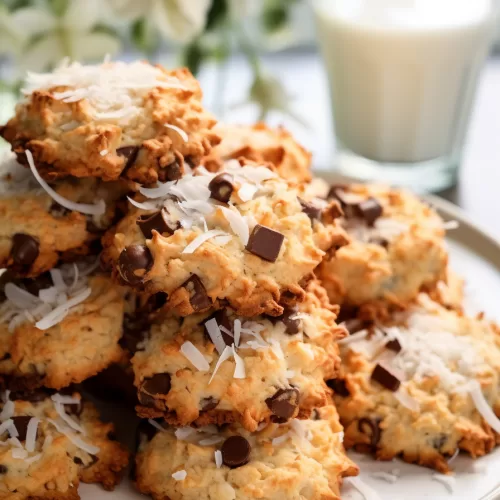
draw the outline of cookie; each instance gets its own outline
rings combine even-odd
[[[149,442],[147,432],[143,433],[136,461],[137,488],[143,493],[149,494],[156,500],[168,498],[182,498],[186,500],[242,500],[257,499],[280,500],[284,498],[292,500],[340,499],[340,489],[343,477],[357,475],[359,469],[345,454],[342,443],[342,430],[334,407],[329,405],[316,413],[317,420],[294,421],[283,425],[271,424],[253,434],[234,424],[219,430],[213,426],[197,429],[186,428],[175,431],[171,428],[159,430]]]
[[[335,376],[340,365],[336,341],[346,335],[345,329],[338,327],[335,322],[336,315],[329,304],[325,291],[314,282],[309,285],[304,302],[297,308],[286,309],[281,317],[256,317],[249,319],[242,318],[225,309],[210,313],[192,315],[185,318],[169,317],[152,326],[144,341],[138,344],[138,350],[132,360],[139,401],[138,414],[152,418],[161,417],[175,425],[239,422],[250,431],[254,431],[262,421],[287,421],[298,415],[307,416],[314,408],[326,405],[328,393],[324,380]]]
[[[0,375],[10,380],[8,384],[26,385],[30,388],[42,385],[52,388],[59,389],[74,383],[78,383],[98,373],[111,364],[122,359],[123,353],[119,343],[122,333],[124,302],[124,290],[112,283],[108,277],[100,276],[85,277],[83,266],[75,280],[74,266],[67,265],[60,269],[53,269],[49,275],[42,275],[36,280],[9,281],[4,279],[3,289],[4,299],[0,306]]]
[[[59,260],[71,260],[76,257],[93,253],[103,231],[111,226],[117,213],[119,200],[130,190],[125,183],[118,182],[103,183],[95,179],[82,179],[68,178],[51,186],[55,193],[51,197],[41,186],[31,173],[16,162],[9,154],[0,164],[1,183],[0,188],[0,267],[12,269],[18,276],[35,277],[54,267]],[[55,198],[64,204],[60,204]]]
[[[241,165],[236,161],[226,165],[223,172],[214,174],[200,168],[176,182],[165,183],[151,189],[141,188],[142,197],[131,202],[136,206],[103,239],[104,250],[103,261],[113,268],[114,276],[149,295],[164,291],[168,296],[167,307],[184,316],[227,304],[239,314],[248,317],[260,314],[281,315],[284,305],[292,305],[304,296],[303,286],[328,249],[333,250],[347,241],[344,231],[333,220],[327,225],[320,221],[322,217],[332,220],[331,206],[311,216],[301,203],[300,192],[266,168],[254,165]]]
[[[218,125],[215,129],[223,139],[202,162],[210,171],[218,171],[226,160],[237,159],[242,157],[258,163],[270,163],[274,166],[281,177],[298,183],[309,182],[311,178],[311,167],[312,157],[311,153],[301,146],[285,128],[281,127],[273,129],[261,122],[250,126],[238,125]]]
[[[180,178],[187,165],[197,165],[202,156],[208,154],[211,147],[220,141],[218,135],[211,130],[217,121],[201,106],[202,93],[198,83],[187,69],[168,70],[142,62],[127,63],[116,62],[85,66],[75,63],[60,66],[48,74],[29,73],[22,90],[26,98],[17,105],[15,116],[0,128],[0,135],[9,142],[21,162],[25,163],[25,150],[31,151],[41,174],[51,180],[69,175],[80,177],[94,177],[109,181],[122,177],[145,184]]]
[[[80,481],[87,483],[100,483],[106,490],[112,490],[121,479],[122,472],[128,463],[128,452],[114,438],[114,424],[100,422],[98,413],[91,403],[83,401],[78,393],[67,395],[55,394],[39,391],[31,394],[28,399],[17,399],[14,394],[3,394],[4,399],[0,406],[0,498],[11,500],[38,499],[80,499],[77,490]]]
[[[344,211],[343,225],[351,239],[351,243],[324,259],[317,271],[333,303],[359,306],[380,301],[403,305],[415,298],[419,291],[433,289],[438,282],[446,280],[448,258],[444,238],[445,234],[444,223],[433,209],[409,192],[372,185],[343,185],[331,187],[329,198],[338,200]]]
[[[496,444],[500,444],[500,366],[500,328],[479,317],[473,318],[441,306],[423,293],[407,311],[394,315],[389,322],[375,324],[366,330],[359,324],[352,336],[340,342],[343,365],[341,377],[328,384],[335,390],[335,400],[345,431],[345,444],[360,451],[373,452],[378,459],[387,460],[400,456],[406,461],[430,467],[444,473],[450,471],[449,458],[459,451],[465,451],[473,457],[479,457],[491,451]]]

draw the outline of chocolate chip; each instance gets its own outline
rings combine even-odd
[[[33,237],[29,235],[21,233],[17,233],[13,235],[11,253],[14,263],[21,266],[31,266],[38,256],[39,254],[39,242]]]
[[[301,321],[300,318],[296,317],[298,313],[298,308],[294,307],[290,308],[285,307],[282,315],[275,317],[269,317],[274,324],[278,322],[282,322],[285,326],[285,333],[292,335],[299,333],[301,325]]]
[[[33,417],[29,416],[15,416],[17,417],[12,417],[12,419],[19,435],[18,438],[21,441],[25,441],[26,439],[28,425],[30,421]]]
[[[346,384],[345,380],[341,379],[333,379],[327,381],[327,385],[333,390],[335,394],[344,397],[348,397],[350,394]]]
[[[146,303],[145,310],[151,312],[156,311],[162,308],[167,302],[168,298],[168,294],[164,292],[157,292],[157,293],[149,297]]]
[[[387,366],[381,362],[376,365],[373,371],[371,376],[371,380],[377,382],[383,386],[387,389],[393,392],[397,391],[401,384],[401,379]]]
[[[380,440],[381,434],[379,426],[379,422],[366,418],[361,418],[358,422],[358,429],[361,433],[371,437],[370,443],[372,447],[376,447]]]
[[[73,460],[74,463],[78,465],[83,465],[83,461],[78,457],[74,457]]]
[[[439,437],[433,439],[432,444],[432,445],[436,450],[440,450],[443,447],[447,440],[447,435],[445,434],[440,434]]]
[[[155,396],[167,395],[171,388],[171,377],[169,373],[162,373],[156,374],[153,377],[145,379],[140,388],[138,396],[140,402],[146,406],[151,406],[151,402],[154,401]]]
[[[142,215],[135,221],[146,239],[151,239],[153,236],[153,230],[157,231],[160,235],[166,233],[170,235],[174,233],[181,225],[177,222],[173,224],[168,220],[168,213],[165,208],[152,215]]]
[[[211,315],[203,321],[204,325],[204,330],[206,338],[211,341],[211,338],[206,327],[206,323],[211,319],[215,319],[219,327],[223,327],[232,333],[233,329],[233,325],[225,309],[222,309],[217,311]],[[220,329],[222,336],[224,341],[227,346],[231,346],[234,342],[234,338],[227,334],[224,330]]]
[[[39,292],[44,289],[50,288],[54,285],[50,273],[46,272],[34,279],[26,279],[22,281],[22,286],[30,293],[34,295],[38,296]]]
[[[195,312],[198,312],[208,308],[212,305],[212,303],[200,278],[196,274],[192,274],[181,286],[187,290],[189,294],[190,298],[190,303]]]
[[[117,149],[116,151],[117,155],[125,158],[125,165],[123,171],[124,172],[130,168],[135,162],[137,158],[139,150],[139,147],[135,146],[126,146]]]
[[[250,252],[269,262],[275,262],[278,257],[281,248],[284,240],[284,235],[265,226],[257,224],[254,228],[250,236],[246,249]]]
[[[304,200],[299,197],[298,200],[302,208],[302,212],[306,214],[311,220],[312,221],[316,220],[320,220],[321,218],[322,209],[319,207],[311,203]]]
[[[280,419],[286,421],[293,417],[299,405],[299,391],[294,388],[289,389],[280,389],[271,397],[266,400],[266,404],[273,414]]]
[[[243,466],[249,461],[251,449],[250,443],[242,436],[231,436],[224,441],[221,450],[223,464],[231,468],[235,468]]]
[[[402,350],[402,347],[398,339],[394,339],[389,341],[385,344],[385,348],[395,352],[398,353]]]
[[[233,178],[230,174],[226,173],[221,173],[213,178],[210,182],[208,186],[211,193],[211,198],[224,203],[228,203],[234,190]]]
[[[348,197],[345,192],[349,189],[349,186],[345,184],[336,184],[331,186],[330,190],[327,196],[327,199],[333,199],[337,200],[341,205],[343,209],[345,206],[349,205],[349,201]]]
[[[142,283],[145,275],[153,265],[153,258],[149,249],[143,245],[132,245],[125,248],[121,253],[119,257],[118,268],[121,276],[125,282],[131,285],[138,285]]]
[[[350,335],[352,335],[366,328],[366,324],[363,320],[356,318],[352,318],[354,319],[349,319],[343,322],[343,325],[346,329]]]
[[[6,474],[8,471],[8,467],[2,464],[0,464],[0,474]]]
[[[201,411],[209,411],[215,409],[218,405],[220,401],[215,398],[211,397],[206,397],[208,398],[203,398],[200,402],[201,407]]]
[[[375,199],[375,198],[371,197],[357,204],[358,217],[365,219],[364,220],[368,226],[373,226],[374,222],[383,214],[383,209],[380,203]]]
[[[387,249],[389,245],[389,241],[387,239],[380,237],[372,237],[369,239],[369,243],[375,244]]]

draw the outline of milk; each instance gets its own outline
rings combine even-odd
[[[479,73],[486,56],[495,25],[491,0],[316,0],[315,4],[319,40],[328,72],[336,133],[340,146],[368,159],[389,163],[421,162],[452,154],[463,142]]]

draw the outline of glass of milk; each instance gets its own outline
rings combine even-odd
[[[407,185],[418,191],[434,191],[448,187],[455,183],[479,76],[495,30],[498,5],[495,0],[313,0],[320,46],[328,73],[337,145],[337,163],[342,173],[364,180],[374,180],[400,185]]]

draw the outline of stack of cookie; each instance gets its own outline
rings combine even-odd
[[[494,326],[462,315],[461,281],[449,272],[444,238],[446,226],[434,211],[411,194],[378,186],[328,185],[310,175],[311,157],[286,131],[259,124],[250,127],[221,125],[202,107],[200,86],[187,70],[170,71],[140,63],[106,63],[97,66],[65,65],[48,74],[29,74],[15,115],[0,131],[15,153],[4,161],[0,210],[0,264],[3,268],[0,313],[0,375],[4,389],[0,418],[0,498],[75,498],[78,481],[99,482],[112,489],[127,461],[127,454],[113,438],[111,425],[99,423],[94,407],[83,400],[74,387],[111,367],[132,380],[135,403],[128,403],[142,419],[133,474],[138,490],[159,499],[339,499],[343,477],[357,475],[358,469],[345,454],[343,424],[346,429],[345,444],[386,459],[397,456],[447,472],[446,457],[460,448],[477,457],[492,448],[500,428],[491,407],[500,408],[498,374],[500,354]],[[108,384],[104,378],[93,379],[92,388]],[[127,401],[115,384],[111,389]]]

